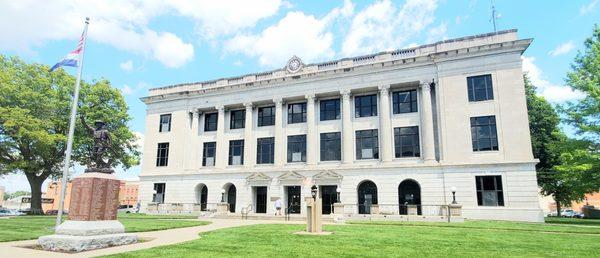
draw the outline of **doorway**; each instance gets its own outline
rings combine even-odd
[[[408,215],[408,207],[412,206],[416,206],[417,211],[417,215],[422,215],[421,199],[420,192],[420,187],[418,183],[413,180],[404,180],[399,184],[398,188],[399,210],[400,215]]]
[[[287,198],[287,208],[288,208],[287,212],[290,214],[300,214],[301,204],[301,187],[299,186],[286,186]]]
[[[236,199],[236,189],[235,185],[232,184],[228,187],[227,192],[227,202],[229,205],[229,210],[231,213],[235,213]]]
[[[377,198],[377,186],[371,181],[366,180],[359,184],[358,189],[358,202],[359,214],[371,214],[371,206],[378,203]]]
[[[203,184],[201,184],[197,187],[199,187],[198,192],[198,202],[200,205],[200,210],[202,211],[206,211],[207,207],[207,199],[208,193],[207,186]]]
[[[333,205],[336,201],[337,197],[337,191],[336,193],[337,186],[335,185],[321,185],[319,187],[322,200],[322,214],[331,214],[333,211]]]
[[[255,208],[256,213],[266,213],[267,209],[267,187],[265,186],[258,186],[260,187],[255,187]]]

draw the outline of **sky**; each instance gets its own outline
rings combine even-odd
[[[458,37],[493,32],[491,1],[485,0],[408,0],[404,1],[310,0],[306,1],[276,0],[174,0],[170,1],[138,0],[77,1],[71,0],[39,1],[35,0],[0,0],[0,54],[20,57],[27,61],[53,65],[75,47],[83,29],[85,17],[91,17],[82,78],[87,81],[105,78],[122,91],[129,106],[130,127],[139,137],[142,144],[145,130],[145,105],[138,99],[148,94],[148,88],[208,80],[281,68],[293,54],[310,63],[410,47]],[[564,80],[574,57],[583,47],[584,40],[591,35],[594,22],[600,22],[600,0],[576,0],[570,1],[548,0],[494,0],[497,30],[518,29],[519,38],[534,38],[533,42],[523,56],[523,69],[528,72],[539,94],[554,104],[575,100],[584,96],[564,86]],[[0,186],[5,186],[7,191],[30,190],[27,181],[23,175],[10,175],[0,179]],[[118,170],[117,177],[134,181],[141,170],[138,166],[125,171]],[[82,173],[83,168],[76,165],[74,174]],[[66,68],[72,74],[76,74],[76,68]]]

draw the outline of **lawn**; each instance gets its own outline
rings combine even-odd
[[[53,232],[52,228],[54,225],[56,216],[22,216],[8,219],[0,219],[0,242],[32,239],[36,239],[40,236],[52,234]],[[131,214],[119,214],[118,220],[125,226],[126,232],[138,232],[162,230],[167,229],[205,225],[209,223],[205,221],[187,220],[191,218],[195,219],[198,217],[182,216],[158,216]]]
[[[201,238],[185,243],[114,255],[109,257],[233,257],[237,256],[252,257],[405,257],[466,257],[514,256],[525,257],[555,256],[584,257],[597,254],[600,247],[600,228],[588,227],[583,231],[581,226],[552,225],[486,221],[470,221],[472,222],[447,224],[441,223],[407,223],[327,225],[323,228],[334,233],[327,236],[304,236],[291,234],[304,229],[304,225],[258,225],[218,230],[201,234]],[[580,230],[586,234],[571,233]]]

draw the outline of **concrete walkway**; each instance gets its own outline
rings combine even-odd
[[[298,221],[293,221],[255,220],[223,219],[203,219],[200,220],[213,222],[207,225],[183,228],[137,233],[141,239],[145,239],[148,241],[129,245],[112,247],[73,254],[36,250],[29,248],[24,248],[24,246],[32,246],[36,244],[37,240],[31,240],[7,242],[0,243],[0,257],[13,258],[40,257],[48,258],[53,257],[92,257],[120,253],[150,248],[159,246],[175,244],[196,239],[199,233],[226,228],[259,224],[303,224],[306,222]]]

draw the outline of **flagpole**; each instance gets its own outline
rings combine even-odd
[[[72,106],[71,110],[69,128],[66,153],[61,184],[62,188],[61,189],[60,199],[56,221],[55,230],[58,228],[62,221],[64,202],[67,186],[67,180],[71,161],[71,157],[73,141],[76,119],[77,107],[79,95],[80,84],[82,71],[83,67],[83,63],[85,48],[87,40],[87,33],[89,22],[89,17],[86,17],[84,30],[83,35],[83,42],[81,52],[79,56],[78,65],[78,72],[76,81],[75,86]]]

